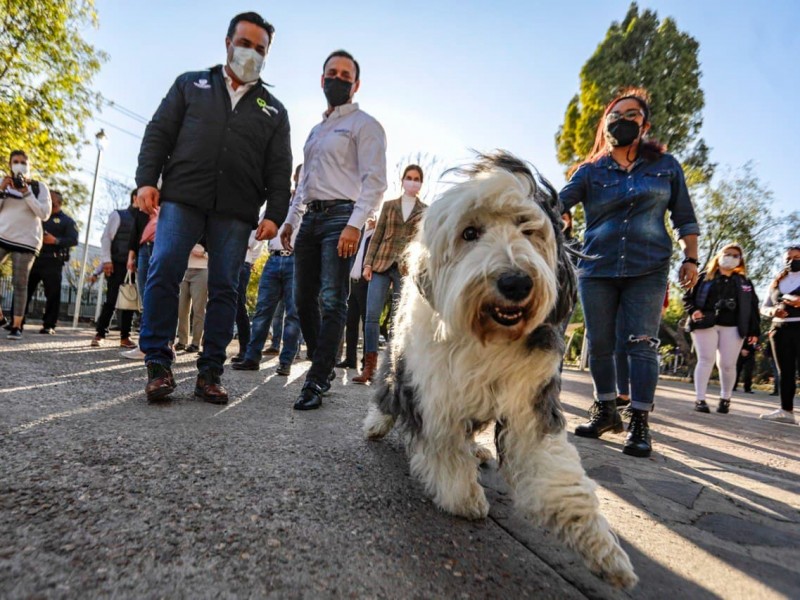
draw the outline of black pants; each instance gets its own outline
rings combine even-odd
[[[28,284],[27,307],[31,307],[31,300],[35,293],[39,283],[43,284],[46,301],[43,319],[43,328],[56,328],[60,307],[61,288],[63,264],[61,260],[50,258],[43,258],[39,257],[34,263],[29,275]]]
[[[96,324],[96,331],[98,336],[102,338],[106,336],[110,322],[115,310],[120,286],[124,282],[127,272],[127,267],[126,263],[115,263],[113,265],[113,271],[111,275],[106,277],[107,289],[107,296],[102,308],[100,316]],[[129,338],[134,311],[130,310],[120,311],[119,320],[121,340]]]
[[[251,337],[251,329],[249,317],[246,304],[247,298],[247,289],[251,274],[252,267],[251,263],[245,262],[240,271],[240,275],[238,291],[237,309],[236,318],[237,336],[239,347],[239,354],[243,356],[245,353]]]
[[[736,390],[739,383],[741,380],[744,391],[749,393],[752,389],[752,377],[755,364],[755,356],[752,351],[746,358],[740,354],[737,360],[737,375],[733,390]]]
[[[357,360],[357,348],[359,337],[359,331],[365,331],[366,310],[368,287],[369,283],[362,278],[357,281],[351,280],[351,284],[350,295],[348,301],[348,309],[346,325],[346,348],[345,359],[347,363],[355,365]]]
[[[796,391],[796,380],[798,372],[798,363],[800,363],[800,321],[774,325],[774,334],[771,338],[771,343],[780,376],[780,395],[782,410],[793,411],[793,401]]]

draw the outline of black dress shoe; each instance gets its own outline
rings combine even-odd
[[[280,376],[289,376],[291,372],[291,365],[289,364],[281,364],[277,367],[276,372],[276,374]]]
[[[335,368],[355,369],[356,365],[355,361],[350,362],[352,361],[343,360],[335,365],[337,367]]]
[[[231,365],[232,369],[237,370],[259,371],[260,365],[257,361],[246,359],[240,362],[236,362]]]
[[[236,355],[230,359],[231,364],[241,362],[245,360],[245,354],[241,353]]]
[[[312,382],[306,382],[303,387],[300,395],[293,406],[294,410],[312,410],[320,408],[322,404],[322,392],[321,387]]]
[[[617,396],[615,400],[616,406],[618,408],[624,407],[629,405],[630,403],[630,399],[628,398],[623,398],[619,396]]]
[[[173,348],[173,349],[175,352],[182,351],[186,349],[186,345],[182,343],[178,342],[180,343],[175,344]]]
[[[598,438],[607,431],[622,432],[624,428],[621,416],[617,410],[615,401],[602,401],[604,402],[595,401],[589,411],[590,420],[587,423],[577,426],[574,434],[581,437]]]

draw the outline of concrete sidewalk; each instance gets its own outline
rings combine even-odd
[[[181,355],[175,369],[180,388],[171,403],[149,407],[143,397],[144,372],[141,364],[119,358],[113,337],[105,348],[90,348],[91,331],[41,336],[30,331],[21,342],[0,340],[0,597],[234,598],[239,597],[314,598],[625,598],[587,571],[580,560],[547,533],[514,515],[505,486],[492,465],[481,473],[493,508],[486,522],[470,522],[439,513],[410,476],[402,446],[396,434],[379,443],[365,443],[359,431],[370,389],[337,378],[322,410],[302,414],[290,410],[309,362],[297,363],[289,380],[275,375],[276,360],[263,363],[261,372],[226,372],[224,381],[234,399],[226,408],[193,401],[194,356]],[[760,393],[735,397],[730,415],[693,413],[691,387],[671,381],[660,387],[653,421],[655,453],[649,460],[621,455],[622,435],[609,435],[598,441],[572,438],[598,488],[604,511],[629,552],[641,581],[630,598],[796,598],[800,593],[800,427],[760,422],[756,415],[776,406],[778,400]],[[583,419],[592,400],[588,374],[566,371],[563,399],[570,430]]]

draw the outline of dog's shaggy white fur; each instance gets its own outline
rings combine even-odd
[[[594,482],[586,476],[575,448],[567,440],[559,398],[560,388],[559,366],[564,343],[559,326],[570,315],[575,294],[575,276],[562,238],[555,190],[514,157],[502,152],[483,157],[466,172],[468,179],[445,192],[427,211],[421,230],[408,250],[409,271],[395,315],[392,341],[377,381],[377,390],[363,426],[369,439],[383,438],[395,424],[402,428],[413,471],[442,510],[471,519],[486,518],[490,506],[478,481],[478,464],[491,455],[474,442],[474,433],[496,420],[496,438],[503,472],[513,489],[516,506],[537,523],[546,526],[583,557],[589,568],[615,586],[630,588],[638,582],[629,559],[599,509]]]

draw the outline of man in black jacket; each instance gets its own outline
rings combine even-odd
[[[284,107],[270,92],[259,77],[275,29],[255,12],[239,14],[231,22],[226,38],[227,64],[179,76],[147,126],[141,147],[136,178],[140,208],[150,214],[160,205],[157,233],[144,294],[144,322],[141,328],[140,343],[148,370],[147,397],[151,401],[163,398],[174,392],[175,382],[170,368],[175,356],[170,346],[177,323],[179,285],[185,271],[191,249],[204,234],[208,243],[208,299],[203,350],[199,358],[195,395],[205,401],[224,405],[229,398],[220,380],[236,313],[238,275],[245,256],[250,233],[257,225],[257,239],[271,239],[288,210],[292,164],[288,115]],[[267,205],[259,225],[259,210],[266,199]],[[156,187],[160,174],[163,178],[160,192]]]
[[[61,210],[62,198],[59,192],[51,190],[52,211],[50,217],[43,225],[44,232],[43,239],[43,245],[29,275],[28,284],[28,307],[39,283],[42,282],[46,299],[46,304],[43,319],[43,326],[39,333],[54,335],[60,308],[61,287],[63,266],[69,259],[70,249],[78,244],[78,231],[75,221]]]

